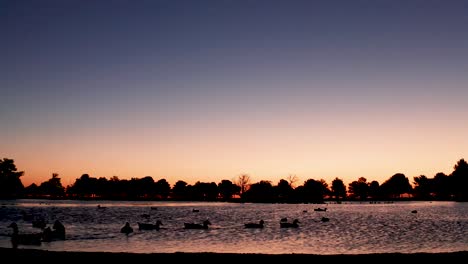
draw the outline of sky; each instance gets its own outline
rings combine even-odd
[[[13,158],[18,169],[26,173],[21,178],[24,185],[46,181],[58,172],[64,186],[71,184],[84,173],[94,177],[129,179],[151,176],[156,180],[164,178],[172,185],[179,179],[193,185],[196,181],[218,183],[224,179],[234,181],[242,174],[248,174],[253,182],[268,180],[275,184],[291,175],[296,175],[299,186],[307,179],[323,179],[330,184],[337,176],[347,184],[361,177],[382,183],[396,173],[404,173],[412,183],[414,176],[425,175],[431,179],[438,172],[450,174],[458,160],[468,158],[468,1],[417,0],[293,1],[234,0],[192,1],[166,0],[97,0],[0,1],[0,158]]]

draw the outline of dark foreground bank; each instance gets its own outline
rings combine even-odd
[[[411,254],[395,253],[373,254],[363,254],[355,255],[351,254],[333,255],[293,254],[242,254],[220,253],[147,253],[143,254],[133,253],[117,253],[95,252],[64,252],[40,250],[28,249],[18,249],[0,248],[0,259],[5,260],[13,260],[17,263],[22,263],[21,261],[32,261],[36,262],[47,261],[47,263],[62,263],[70,261],[74,263],[89,261],[102,261],[108,263],[120,263],[128,261],[135,263],[153,263],[156,261],[169,260],[173,263],[181,263],[177,261],[186,261],[198,263],[218,263],[222,261],[259,261],[266,263],[265,261],[295,261],[350,261],[362,263],[380,263],[390,261],[432,261],[452,261],[468,260],[468,251],[448,253],[415,253]]]

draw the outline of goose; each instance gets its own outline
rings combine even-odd
[[[143,223],[137,222],[140,231],[141,230],[158,230],[160,229],[160,225],[163,225],[161,221],[159,220],[157,220],[156,224],[147,223]]]
[[[43,232],[43,241],[45,241],[49,242],[55,240],[65,240],[65,228],[63,224],[58,220],[56,220],[53,225],[53,230],[49,227],[45,228]]]
[[[203,224],[188,223],[184,223],[184,229],[208,229],[208,225],[211,225],[211,222],[209,220],[205,220],[203,223]]]
[[[280,222],[280,227],[283,228],[299,228],[298,223],[300,223],[298,219],[295,219],[292,223],[286,222]]]
[[[8,227],[12,228],[13,232],[11,237],[11,241],[13,246],[13,248],[17,248],[19,244],[26,245],[41,245],[42,235],[42,233],[21,234],[19,234],[18,226],[15,221],[8,226]]]
[[[133,232],[133,228],[130,226],[129,222],[126,222],[124,226],[122,227],[120,232],[123,233],[125,233],[127,235]]]
[[[264,226],[264,221],[262,220],[260,220],[259,223],[246,223],[244,224],[245,228],[263,228]]]
[[[57,232],[62,234],[65,235],[65,228],[63,224],[58,220],[55,220],[54,222],[53,229],[57,231]]]

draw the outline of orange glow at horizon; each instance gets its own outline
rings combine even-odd
[[[64,186],[70,185],[85,172],[94,177],[110,177],[117,176],[121,179],[139,178],[151,175],[155,181],[165,178],[172,187],[179,179],[193,185],[196,181],[218,183],[224,179],[235,181],[240,174],[249,174],[253,183],[262,180],[270,180],[275,186],[280,179],[285,179],[293,173],[300,179],[295,185],[300,185],[307,179],[324,179],[329,185],[336,176],[347,184],[364,176],[368,181],[377,180],[380,184],[396,173],[404,173],[412,183],[414,176],[425,175],[432,178],[438,172],[450,174],[455,163],[467,154],[459,151],[468,149],[468,143],[461,128],[459,134],[450,130],[451,137],[440,136],[446,133],[444,126],[435,127],[428,120],[417,123],[394,121],[390,118],[385,122],[376,123],[365,120],[348,119],[347,121],[320,120],[321,124],[311,126],[296,122],[280,122],[273,120],[260,120],[262,126],[249,127],[246,123],[240,122],[228,125],[208,126],[200,126],[177,124],[177,129],[170,130],[181,132],[163,134],[157,129],[141,132],[109,133],[105,131],[95,134],[96,130],[91,129],[79,137],[72,135],[47,141],[38,141],[33,138],[26,144],[19,146],[12,144],[3,149],[2,157],[13,158],[19,170],[25,170],[25,175],[21,178],[25,187],[34,182],[38,184],[49,179],[53,173],[59,173]],[[191,133],[185,133],[189,128]]]

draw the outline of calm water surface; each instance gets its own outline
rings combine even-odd
[[[51,226],[54,220],[59,219],[66,227],[67,240],[43,243],[39,246],[19,246],[25,248],[34,248],[58,251],[92,251],[148,253],[153,252],[219,252],[242,253],[271,253],[354,254],[392,252],[412,253],[417,252],[448,252],[468,250],[468,203],[442,202],[403,202],[371,204],[367,203],[318,204],[248,204],[226,203],[173,202],[55,201],[37,200],[17,200],[13,201],[0,201],[0,247],[11,247],[10,238],[12,231],[8,226],[13,220],[17,222],[22,234],[42,231],[33,227],[27,216],[43,216]],[[200,223],[208,218],[212,224],[208,230],[187,230],[183,228],[185,222]],[[137,222],[155,223],[158,219],[162,221],[164,229],[148,231],[138,231]],[[293,229],[280,228],[279,221],[284,218],[300,220],[299,228]],[[265,220],[265,227],[261,229],[244,229],[244,222],[257,222],[261,219]],[[129,237],[119,231],[127,220],[135,230]],[[327,212],[313,211],[319,207],[327,207]],[[329,222],[321,222],[322,217],[330,218]],[[99,204],[105,209],[97,209]]]

